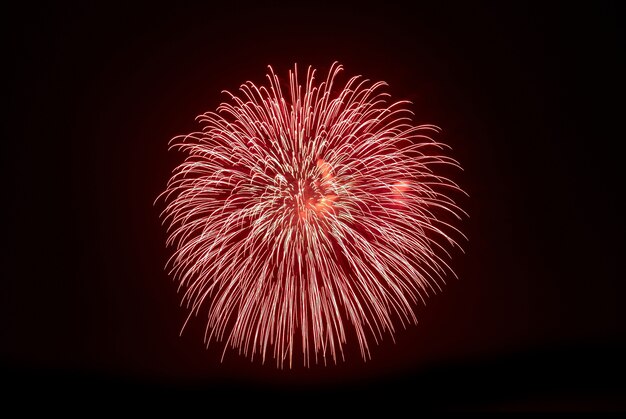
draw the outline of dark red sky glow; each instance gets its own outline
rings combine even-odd
[[[334,395],[354,406],[410,404],[412,409],[497,408],[608,408],[624,401],[625,306],[623,168],[624,26],[616,3],[526,2],[417,3],[409,7],[400,3],[265,3],[207,2],[200,6],[178,4],[138,6],[107,3],[40,7],[26,2],[2,13],[8,111],[2,153],[4,217],[0,352],[9,401],[21,395],[45,408],[45,396],[61,404],[68,398],[94,401],[93,406],[113,406],[112,394],[149,395],[147,406],[157,407],[156,400],[177,399],[176,407],[201,399],[205,410],[237,393],[236,406],[260,407],[282,399],[310,407]],[[358,346],[346,346],[346,360],[330,368],[319,365],[280,370],[229,350],[222,363],[220,345],[203,346],[204,325],[194,321],[178,336],[186,317],[175,283],[162,268],[171,254],[163,245],[167,237],[153,203],[184,154],[166,151],[168,139],[198,129],[193,117],[220,105],[222,89],[235,91],[243,80],[263,83],[267,64],[283,76],[295,63],[326,69],[337,60],[351,73],[386,81],[393,99],[410,99],[415,124],[434,124],[444,129],[435,139],[451,146],[450,155],[460,162],[464,172],[442,168],[442,174],[460,182],[470,198],[459,203],[471,216],[461,225],[469,240],[449,263],[460,279],[449,279],[444,290],[415,308],[419,325],[396,330],[395,341],[369,345],[373,358],[364,364]]]

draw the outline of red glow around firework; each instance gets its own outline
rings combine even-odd
[[[228,102],[198,117],[203,130],[174,138],[172,146],[189,155],[175,170],[162,197],[167,205],[162,215],[169,231],[168,245],[176,247],[168,266],[184,292],[183,300],[192,315],[206,314],[206,343],[217,339],[251,357],[273,355],[279,367],[293,362],[294,351],[301,351],[304,364],[342,357],[346,342],[355,339],[365,360],[370,357],[368,343],[394,333],[397,326],[416,322],[413,306],[441,285],[448,268],[446,247],[454,246],[461,233],[443,219],[458,219],[463,213],[449,195],[460,188],[450,180],[437,174],[442,165],[458,166],[456,161],[441,154],[445,146],[429,138],[439,129],[432,125],[413,126],[407,102],[390,102],[383,82],[373,83],[355,76],[339,87],[335,81],[342,67],[334,63],[325,79],[319,82],[310,67],[303,86],[298,80],[297,66],[289,75],[289,85],[282,85],[270,66],[265,87],[248,82]]]

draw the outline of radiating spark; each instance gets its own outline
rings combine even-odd
[[[291,368],[295,350],[300,351],[304,363],[343,359],[346,342],[355,339],[365,360],[370,357],[369,343],[395,332],[397,326],[416,322],[415,303],[440,286],[450,268],[444,259],[449,257],[446,247],[455,247],[462,234],[450,222],[465,214],[450,196],[462,191],[452,180],[437,174],[442,165],[459,167],[457,162],[441,153],[447,147],[429,137],[440,129],[433,125],[413,125],[407,101],[391,102],[382,82],[373,83],[356,76],[340,87],[335,84],[342,67],[334,63],[326,79],[318,83],[313,68],[308,68],[304,85],[299,83],[297,67],[289,73],[287,92],[270,66],[265,87],[247,82],[216,110],[199,116],[202,131],[174,138],[172,146],[189,155],[175,170],[162,196],[167,204],[162,215],[168,227],[168,244],[176,247],[168,266],[184,292],[183,302],[189,309],[189,318],[202,312],[207,316],[205,343],[218,340],[252,358],[258,354],[264,362],[270,353],[282,369],[286,360]]]

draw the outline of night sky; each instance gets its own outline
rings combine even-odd
[[[222,404],[241,409],[331,409],[326,402],[339,401],[343,409],[472,410],[626,410],[625,366],[626,336],[623,179],[624,18],[616,3],[571,4],[419,3],[411,6],[364,3],[243,3],[234,1],[200,7],[172,5],[26,6],[3,13],[6,122],[2,148],[4,234],[3,238],[0,367],[7,399],[53,400],[59,408],[74,405],[77,399],[108,408],[129,399],[144,407],[199,405],[207,411]],[[448,144],[465,170],[451,175],[471,196],[459,202],[470,216],[459,225],[470,239],[453,255],[452,266],[460,279],[449,277],[445,289],[415,309],[420,322],[372,347],[372,359],[364,364],[355,342],[347,348],[345,363],[277,370],[273,361],[263,365],[229,350],[221,363],[222,345],[203,346],[203,322],[200,317],[178,336],[186,315],[174,282],[163,269],[170,254],[158,216],[163,207],[153,203],[184,154],[166,151],[171,137],[199,129],[194,116],[214,109],[226,97],[221,90],[235,91],[246,80],[263,84],[268,64],[284,77],[295,62],[303,69],[313,64],[323,75],[335,60],[345,66],[345,74],[387,81],[393,98],[411,100],[416,124],[431,123],[444,128],[437,139]]]

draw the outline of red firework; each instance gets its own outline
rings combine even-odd
[[[342,357],[346,341],[356,338],[364,360],[370,357],[368,340],[380,341],[385,333],[393,335],[398,324],[416,323],[414,305],[442,283],[446,272],[452,272],[444,259],[447,246],[456,246],[460,232],[441,218],[459,219],[463,212],[449,195],[461,189],[446,177],[436,174],[443,164],[459,167],[457,161],[440,154],[445,147],[429,137],[440,130],[435,125],[414,125],[405,101],[390,103],[383,82],[373,83],[356,76],[340,87],[334,82],[342,67],[334,63],[324,81],[317,82],[314,70],[309,67],[304,85],[299,84],[297,68],[289,72],[289,85],[283,87],[270,66],[267,86],[243,83],[239,95],[230,94],[230,103],[222,103],[216,111],[198,116],[203,131],[173,138],[173,147],[188,153],[185,161],[177,167],[162,196],[167,204],[162,215],[168,226],[168,244],[176,247],[169,264],[171,274],[178,280],[190,317],[207,310],[205,341],[219,340],[249,356],[272,354],[280,368],[287,359],[291,367],[296,346],[302,351],[304,365],[309,365],[312,353],[315,360]]]

